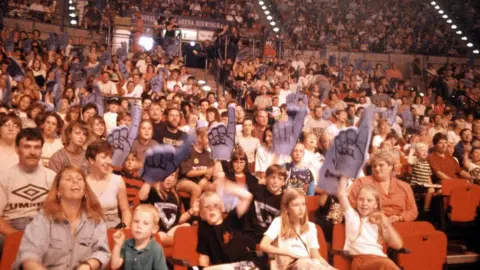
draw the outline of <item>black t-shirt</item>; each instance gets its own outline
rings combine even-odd
[[[173,227],[178,224],[181,215],[180,211],[181,209],[181,205],[179,200],[177,196],[172,192],[168,192],[167,198],[165,200],[161,198],[155,189],[151,188],[147,198],[145,201],[141,201],[141,203],[146,203],[154,205],[158,209],[160,213],[160,218],[159,223],[160,231],[166,232]]]
[[[261,185],[247,180],[248,189],[253,195],[253,200],[247,213],[244,218],[244,232],[249,235],[258,243],[263,239],[263,235],[270,225],[274,218],[280,215],[280,207],[282,194],[275,195],[270,192],[265,185]]]
[[[257,260],[255,252],[256,245],[253,239],[242,233],[242,224],[237,214],[236,209],[235,209],[228,213],[222,224],[213,226],[204,221],[199,221],[198,236],[198,242],[196,251],[200,254],[209,256],[211,265],[231,263],[245,261],[251,261],[256,262]]]
[[[155,140],[160,144],[170,144],[176,147],[183,145],[185,139],[186,133],[178,129],[176,133],[174,133],[170,132],[167,128],[165,123],[163,122],[159,122],[161,123],[153,124],[154,131],[153,138]]]
[[[197,183],[204,177],[202,176],[191,178],[187,177],[186,174],[191,171],[204,170],[213,165],[213,161],[210,157],[210,153],[205,149],[200,153],[195,150],[192,145],[190,153],[190,158],[181,163],[179,174],[181,179],[185,178],[194,182]]]

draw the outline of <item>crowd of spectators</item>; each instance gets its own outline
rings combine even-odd
[[[476,15],[480,9],[480,4],[476,1],[468,0],[461,3],[454,1],[449,1],[445,1],[439,2],[453,18],[455,18],[457,24],[459,24],[462,29],[469,32],[464,32],[470,37],[471,37],[476,44],[480,44],[480,19]]]
[[[82,269],[97,269],[109,261],[110,252],[106,246],[106,229],[137,226],[141,219],[139,212],[132,215],[130,207],[139,202],[156,206],[159,236],[165,245],[173,241],[174,228],[199,223],[197,251],[202,265],[240,262],[261,267],[261,263],[248,257],[248,247],[259,243],[264,251],[295,258],[293,243],[285,241],[290,253],[281,254],[270,246],[275,237],[291,239],[292,234],[280,234],[280,214],[292,218],[288,202],[316,194],[323,199],[314,221],[320,224],[330,242],[332,225],[342,222],[343,212],[335,195],[328,194],[315,185],[323,179],[318,172],[335,137],[344,129],[358,124],[366,107],[372,104],[388,112],[398,103],[398,110],[393,123],[381,112],[375,118],[371,153],[373,158],[365,165],[362,178],[354,179],[349,196],[352,206],[342,201],[346,219],[352,218],[351,208],[365,186],[377,186],[384,214],[381,223],[390,229],[390,223],[417,220],[419,208],[423,219],[429,220],[430,204],[416,206],[413,189],[420,195],[435,195],[435,191],[423,188],[422,184],[440,183],[442,179],[463,178],[478,184],[480,160],[480,125],[478,105],[480,98],[480,70],[462,65],[446,64],[438,70],[428,65],[426,92],[421,91],[393,63],[388,68],[378,64],[373,67],[366,62],[342,66],[328,65],[327,59],[310,58],[306,64],[298,54],[295,59],[238,59],[234,54],[223,64],[229,87],[218,93],[203,91],[198,79],[192,76],[180,56],[166,56],[160,45],[145,53],[137,43],[109,54],[106,45],[93,43],[85,47],[76,46],[71,40],[61,46],[51,46],[51,40],[41,40],[39,31],[28,33],[15,30],[3,30],[2,44],[13,36],[12,46],[3,46],[0,56],[0,94],[2,101],[0,108],[0,239],[17,230],[26,230],[16,264],[40,263],[47,267],[54,264],[63,269],[74,263]],[[180,148],[186,143],[188,132],[196,132],[196,140],[188,149],[192,154],[180,164],[179,170],[160,183],[145,183],[139,176],[148,148],[166,143]],[[297,92],[306,93],[308,111],[302,126],[303,132],[290,155],[279,155],[272,149],[273,123],[289,117],[286,106],[288,96]],[[416,39],[416,30],[430,28],[429,14],[404,15],[404,8],[417,8],[413,2],[398,1],[382,14],[364,18],[366,25],[377,22],[378,29],[367,26],[366,33],[383,35],[391,30],[402,31],[411,39]],[[235,107],[236,145],[229,164],[221,164],[210,158],[208,129],[222,122],[226,124],[230,121],[229,107]],[[125,162],[118,169],[112,166],[113,147],[105,138],[116,126],[129,125],[136,120],[130,111],[138,105],[141,109],[138,135]],[[336,27],[335,41],[351,27],[325,6],[328,16],[310,13]],[[421,43],[433,42],[429,47],[432,51],[444,47],[449,33],[431,31],[420,38]],[[52,229],[70,237],[70,229],[65,223],[89,225],[76,227],[83,237],[73,238],[71,243],[42,232]],[[346,20],[355,20],[357,13],[375,7],[369,1],[351,2]],[[112,263],[122,265],[126,247],[118,235]],[[385,48],[424,48],[414,41],[409,47],[397,34],[398,43],[388,41]],[[318,254],[318,243],[313,242],[305,255],[319,263],[325,263]],[[215,181],[238,198],[213,192]],[[191,195],[184,212],[177,191]],[[314,225],[297,237],[304,239],[316,234]],[[295,18],[307,22],[309,12]],[[74,249],[75,258],[71,258],[67,247]],[[213,225],[222,225],[220,234]],[[38,192],[31,196],[32,184]],[[303,208],[302,220],[306,221],[306,212]],[[400,20],[411,24],[404,28]],[[386,182],[391,188],[383,191]],[[125,244],[134,251],[134,244]],[[365,251],[355,250],[359,256]],[[415,170],[409,174],[409,165]],[[44,211],[37,214],[40,205]]]
[[[453,30],[449,26],[431,7],[429,1],[420,1],[406,0],[394,1],[364,0],[344,1],[276,0],[274,4],[280,13],[284,27],[284,39],[287,48],[306,49],[326,49],[344,51],[387,53],[402,53],[436,55],[465,55],[466,51],[465,43],[460,41]]]
[[[8,16],[11,17],[44,22],[49,23],[56,23],[60,22],[59,12],[57,8],[57,1],[53,0],[17,0],[13,1],[8,1]]]

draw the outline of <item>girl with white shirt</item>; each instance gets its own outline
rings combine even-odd
[[[273,220],[260,243],[261,250],[270,254],[275,255],[275,259],[271,264],[271,268],[274,269],[334,269],[320,256],[319,249],[320,248],[317,237],[317,232],[315,224],[308,221],[306,206],[306,197],[302,191],[294,188],[290,188],[283,191],[281,203],[281,215]],[[276,240],[276,245],[271,244]]]
[[[351,270],[362,269],[400,269],[383,253],[383,243],[394,249],[400,249],[403,245],[402,239],[393,227],[388,219],[381,210],[381,206],[379,198],[379,193],[375,186],[371,185],[363,185],[356,200],[356,209],[352,208],[348,199],[347,186],[347,177],[341,176],[338,186],[337,195],[345,217],[345,231],[346,237],[344,249],[354,256],[351,266]]]
[[[52,155],[56,152],[64,147],[61,140],[60,136],[63,129],[63,122],[59,115],[55,113],[51,112],[46,114],[40,127],[42,134],[44,138],[44,143],[42,149],[42,162],[43,166],[48,167],[48,163]]]

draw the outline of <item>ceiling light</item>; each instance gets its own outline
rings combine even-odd
[[[442,10],[437,11],[440,13],[438,14],[443,14],[445,12]]]
[[[206,82],[203,80],[199,80],[198,83],[200,85],[204,85]]]
[[[263,1],[259,1],[259,5],[263,5],[265,3]]]
[[[268,8],[266,6],[262,6],[262,9],[265,10]]]
[[[207,85],[206,85],[202,87],[202,90],[207,91],[211,91],[211,87]]]
[[[433,1],[432,0],[431,5],[435,6],[437,4],[435,3],[437,2]]]
[[[269,15],[268,17],[267,15],[267,20],[269,20],[269,21],[273,19],[273,17]]]
[[[475,54],[479,54],[479,50],[477,49],[475,50],[473,50],[474,55]]]
[[[279,32],[279,28],[278,27],[274,27],[276,28],[273,28],[274,33],[275,32]]]
[[[468,48],[473,47],[473,44],[471,43],[467,43],[467,47],[470,47]]]
[[[195,42],[193,41],[192,41],[188,44],[190,44],[190,46],[194,47],[195,46]]]
[[[441,8],[437,5],[436,7],[435,5],[435,9],[437,9],[437,10]]]
[[[270,24],[271,26],[275,26],[277,24],[273,21],[271,21]]]
[[[468,38],[465,36],[464,35],[461,39],[464,41],[466,41]]]
[[[76,15],[75,13],[70,13],[69,16],[73,18],[77,16]]]
[[[266,10],[264,13],[267,15],[271,14],[270,13],[270,11]]]
[[[448,15],[444,14],[442,17],[442,18],[447,19],[448,17]]]
[[[77,24],[77,20],[74,19],[70,21],[72,25],[76,25]]]
[[[459,30],[455,32],[457,33],[455,34],[461,35],[463,33],[461,32],[463,31]]]
[[[75,10],[75,7],[71,6],[69,6],[69,10]]]

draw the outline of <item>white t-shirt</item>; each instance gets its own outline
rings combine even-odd
[[[266,172],[267,168],[271,165],[272,165],[275,158],[275,154],[262,146],[257,151],[255,158],[255,172]],[[283,164],[287,163],[291,161],[291,157],[288,155],[280,155],[278,159],[278,164]]]
[[[380,147],[381,143],[385,140],[379,135],[375,135],[373,138],[372,142],[372,146],[375,147]]]
[[[64,146],[60,138],[56,138],[51,142],[49,142],[45,141],[43,146],[42,149],[42,158],[43,166],[48,167],[48,162],[53,154],[64,147]]]
[[[99,81],[98,84],[98,86],[103,95],[118,95],[118,92],[117,87],[115,83],[109,80],[107,83],[103,83],[103,81]]]
[[[21,168],[17,164],[4,171],[4,173],[0,174],[0,216],[5,220],[9,220],[27,217],[32,217],[36,214],[38,209],[43,205],[55,177],[55,172],[42,166],[38,166],[33,173],[28,173],[20,169]]]
[[[276,217],[272,222],[267,230],[264,235],[267,236],[273,240],[277,240],[277,247],[288,250],[289,252],[297,255],[301,257],[309,257],[310,249],[314,248],[318,249],[320,248],[317,237],[317,232],[315,224],[311,222],[308,222],[308,226],[309,228],[307,232],[303,233],[298,237],[283,239],[280,235],[282,224],[281,217]],[[291,260],[284,260],[285,256],[276,256],[275,262],[278,268],[276,269],[284,269]]]
[[[359,214],[353,208],[349,207],[344,213],[345,219],[345,228],[346,238],[345,242],[344,249],[345,250],[349,251],[351,255],[375,255],[383,257],[387,256],[384,254],[382,245],[378,242],[379,232],[378,234],[379,229],[377,225],[370,223],[368,217],[360,218]]]
[[[247,156],[249,164],[255,162],[255,154],[257,151],[261,146],[260,142],[258,138],[252,137],[248,137],[246,138],[242,136],[243,137],[238,137],[238,143],[244,150]]]

